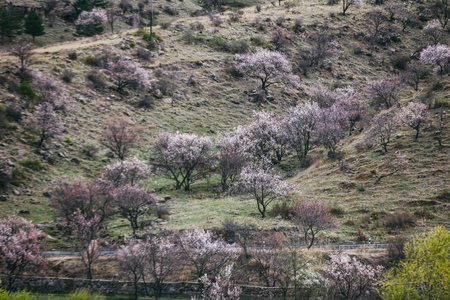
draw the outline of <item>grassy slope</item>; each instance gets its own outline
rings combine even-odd
[[[156,29],[165,39],[164,54],[154,58],[152,63],[140,62],[150,70],[160,65],[176,65],[185,80],[192,74],[199,84],[195,88],[181,87],[187,94],[173,106],[164,100],[157,100],[153,110],[138,109],[130,105],[135,95],[122,99],[113,92],[93,93],[86,87],[85,75],[91,68],[83,63],[83,57],[100,51],[101,46],[78,50],[80,59],[73,62],[66,60],[67,54],[78,47],[75,42],[72,49],[64,49],[54,53],[37,55],[34,67],[60,77],[63,68],[70,68],[78,75],[68,89],[75,98],[83,97],[83,102],[78,102],[75,110],[66,116],[67,137],[73,140],[72,145],[55,140],[49,149],[59,158],[57,164],[42,172],[32,172],[26,186],[15,188],[21,195],[15,195],[8,190],[8,201],[0,203],[0,217],[16,213],[23,209],[29,210],[31,214],[24,216],[36,222],[51,221],[55,217],[48,207],[48,201],[42,194],[52,179],[61,176],[85,176],[93,178],[101,173],[104,166],[112,161],[103,156],[103,150],[95,160],[83,157],[81,153],[83,145],[95,143],[102,122],[109,117],[126,114],[146,129],[147,149],[153,136],[161,131],[189,131],[209,134],[249,122],[252,110],[259,109],[256,105],[248,102],[244,92],[257,87],[258,83],[248,78],[234,79],[224,71],[233,55],[216,51],[206,45],[187,45],[181,40],[182,32],[171,26],[168,30]],[[408,152],[412,162],[405,173],[384,179],[379,185],[373,185],[375,178],[369,173],[380,168],[382,156],[376,148],[363,153],[356,153],[355,145],[364,138],[364,132],[346,139],[341,148],[347,152],[344,172],[339,163],[326,160],[323,149],[315,149],[312,154],[317,162],[307,170],[298,171],[291,180],[297,184],[300,194],[306,197],[318,197],[346,210],[340,228],[328,234],[336,241],[355,241],[356,231],[360,228],[378,241],[385,240],[389,234],[376,222],[377,212],[387,213],[399,208],[406,208],[411,211],[424,206],[416,200],[431,200],[446,187],[449,178],[448,159],[448,148],[438,149],[429,132],[425,132],[417,143],[412,141],[412,131],[404,131],[395,142],[397,148]],[[301,18],[308,31],[313,30],[316,23],[323,25],[326,19],[331,31],[338,33],[339,29],[348,26],[347,30],[340,33],[340,55],[332,60],[334,69],[342,80],[323,70],[314,70],[303,81],[302,87],[307,90],[314,84],[351,84],[361,89],[370,78],[389,76],[390,47],[405,54],[414,50],[420,37],[419,29],[408,29],[401,43],[392,44],[389,48],[382,48],[370,57],[353,53],[354,47],[359,46],[365,53],[369,52],[366,43],[352,39],[353,35],[362,30],[361,23],[362,13],[372,8],[368,6],[358,12],[351,10],[348,16],[329,17],[330,12],[338,13],[341,7],[306,1],[287,12],[284,8],[265,6],[260,14],[256,14],[254,8],[244,9],[245,13],[239,22],[217,28],[224,38],[248,39],[254,35],[264,35],[269,39],[270,28],[274,28],[273,20],[282,15],[288,19],[284,26],[291,27],[297,18]],[[173,191],[169,180],[155,177],[148,185],[157,189],[160,195],[170,194],[176,199],[168,204],[172,214],[166,226],[171,229],[181,229],[196,226],[210,228],[218,227],[224,218],[231,217],[243,222],[249,222],[267,229],[292,226],[290,222],[271,218],[262,221],[258,219],[254,202],[247,199],[217,196],[217,178],[194,184],[192,192]],[[20,159],[17,155],[19,149],[25,150],[28,158],[40,158],[33,151],[24,131],[20,129],[4,139],[1,149],[16,163]],[[448,224],[448,210],[445,204],[438,203],[429,207],[431,220],[419,218],[415,227],[408,230],[410,234],[436,224]],[[300,94],[280,86],[274,86],[273,91],[280,98],[287,98],[292,101],[300,99]],[[261,33],[248,25],[256,18],[270,18],[268,33]],[[206,17],[178,20],[185,28],[194,21],[205,23],[206,31],[214,27]],[[404,101],[416,98],[428,89],[431,83],[422,85],[422,90],[417,93],[408,88],[402,96]],[[123,233],[126,228],[114,226],[124,224],[124,220],[116,219],[111,221],[113,237],[118,233]],[[2,98],[5,103],[17,101],[15,96],[3,89]],[[285,110],[284,105],[265,103],[264,108],[281,112]],[[298,163],[293,157],[282,165],[288,170]],[[137,153],[143,160],[149,157],[145,148]],[[199,107],[195,105],[200,100],[207,100],[210,104]],[[132,56],[133,51],[123,51],[115,49],[117,53]],[[436,99],[444,99],[445,90],[435,94]],[[105,44],[116,44],[118,39],[104,39]],[[82,158],[81,164],[77,165],[70,160],[74,157]],[[303,35],[294,38],[296,46],[304,45],[300,40]],[[355,183],[355,187],[343,188],[343,183]],[[211,79],[212,72],[220,79],[218,83]],[[58,153],[67,153],[67,158],[59,157]],[[342,225],[346,221],[353,221],[354,225]],[[1,60],[3,68],[11,64]],[[195,65],[196,61],[203,61],[203,66]],[[238,100],[241,104],[234,104],[230,100]],[[361,186],[365,187],[363,192],[356,190]],[[20,138],[24,138],[28,142],[22,143]]]

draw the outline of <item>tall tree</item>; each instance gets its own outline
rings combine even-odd
[[[19,14],[18,10],[10,3],[9,4],[0,8],[0,36],[4,39],[5,37],[12,41],[14,37],[21,34],[23,26],[22,18]]]
[[[29,14],[26,20],[25,21],[25,27],[24,25],[25,30],[24,33],[29,34],[32,36],[34,43],[36,35],[37,36],[41,36],[45,34],[45,29],[42,20],[34,10],[29,13]]]

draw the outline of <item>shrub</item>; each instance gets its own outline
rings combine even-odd
[[[183,34],[183,40],[188,43],[193,43],[194,39],[194,35],[193,31],[189,30],[185,30]]]
[[[72,71],[68,69],[65,69],[63,72],[62,77],[61,77],[63,81],[65,81],[67,83],[71,83],[74,77],[75,77],[75,73]]]
[[[103,90],[106,86],[106,83],[104,79],[102,77],[100,73],[94,70],[92,70],[86,75],[86,79],[91,82],[92,88],[99,90]]]
[[[169,15],[174,16],[178,15],[179,13],[177,9],[169,6],[167,4],[165,7],[164,5],[163,12],[164,12]]]
[[[86,156],[90,158],[94,158],[99,151],[99,150],[97,146],[92,144],[88,144],[83,146],[82,153],[86,155]]]
[[[296,19],[294,22],[293,30],[297,33],[304,32],[305,30],[303,26],[303,23],[301,19]]]
[[[273,206],[270,212],[269,211],[269,215],[275,217],[280,216],[284,219],[291,219],[291,218],[293,214],[292,208],[292,204],[291,204],[286,201],[281,201],[283,202],[278,202],[275,204]]]
[[[413,217],[409,212],[405,211],[395,211],[394,213],[386,215],[384,219],[384,226],[390,229],[401,229],[414,225],[414,221]]]
[[[211,20],[214,26],[218,27],[219,26],[223,23],[222,19],[219,17],[213,17]]]
[[[20,95],[30,100],[34,100],[37,98],[37,94],[35,92],[33,88],[28,81],[24,81],[18,85],[16,89],[16,92]]]
[[[446,188],[447,189],[443,189],[436,197],[437,199],[445,201],[450,202],[450,190]]]
[[[396,53],[392,58],[392,64],[395,69],[402,70],[406,70],[407,65],[410,60],[411,60],[409,56],[408,55],[400,54]]]
[[[18,186],[22,184],[26,184],[27,183],[27,179],[29,175],[29,173],[25,171],[25,169],[17,167],[15,167],[11,169],[12,174],[12,178],[10,182],[13,185]]]
[[[20,161],[19,160],[19,164],[27,168],[35,171],[39,171],[43,170],[47,168],[47,166],[39,160],[37,159],[25,159]]]
[[[150,95],[145,95],[137,102],[138,107],[145,108],[152,108],[154,105],[154,98]]]
[[[234,40],[230,42],[229,42],[227,46],[228,53],[229,52],[230,52],[234,54],[238,53],[239,54],[247,53],[248,52],[250,47],[247,41],[243,40]]]
[[[22,119],[22,110],[16,106],[10,105],[6,107],[6,113],[7,117],[13,121],[18,122]]]
[[[282,26],[283,24],[286,20],[284,16],[280,16],[275,20],[275,24],[278,26]]]
[[[256,12],[259,13],[261,12],[262,8],[261,4],[257,4],[255,8],[256,8]]]
[[[157,34],[155,33],[157,32],[152,32],[151,36],[150,33],[146,33],[142,36],[143,40],[149,42],[153,41],[162,42],[162,37]]]
[[[300,167],[306,169],[310,167],[314,163],[314,159],[313,158],[309,156],[305,156],[304,159],[303,157],[300,163]]]
[[[229,16],[229,22],[233,23],[234,22],[238,22],[240,18],[239,14],[235,13],[231,13]]]
[[[263,36],[252,36],[250,40],[252,44],[253,45],[258,47],[267,48],[271,45],[270,44]]]
[[[88,65],[96,67],[100,67],[102,64],[102,59],[98,57],[94,56],[87,56],[85,59],[85,63]]]
[[[171,23],[172,22],[163,22],[159,23],[159,26],[163,29],[168,29],[170,27]]]
[[[136,43],[134,41],[131,41],[131,43],[130,41],[128,45],[131,47],[129,48],[135,48],[136,47]]]

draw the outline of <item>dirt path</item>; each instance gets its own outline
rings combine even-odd
[[[62,51],[82,49],[100,45],[106,45],[116,44],[120,42],[127,35],[131,34],[137,30],[135,29],[131,29],[113,35],[104,35],[96,37],[90,37],[72,41],[55,44],[50,45],[34,49],[33,52],[37,54],[54,54]],[[8,62],[12,60],[16,60],[17,58],[8,54],[7,52],[2,51],[0,54],[0,62]]]

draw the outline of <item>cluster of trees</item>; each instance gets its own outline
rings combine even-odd
[[[25,17],[19,11],[13,4],[14,3],[9,2],[6,6],[0,6],[0,37],[3,39],[7,38],[11,42],[17,35],[21,35],[23,33],[31,35],[34,41],[36,36],[41,36],[45,34],[45,30],[42,18],[37,14],[35,10],[31,10]]]

